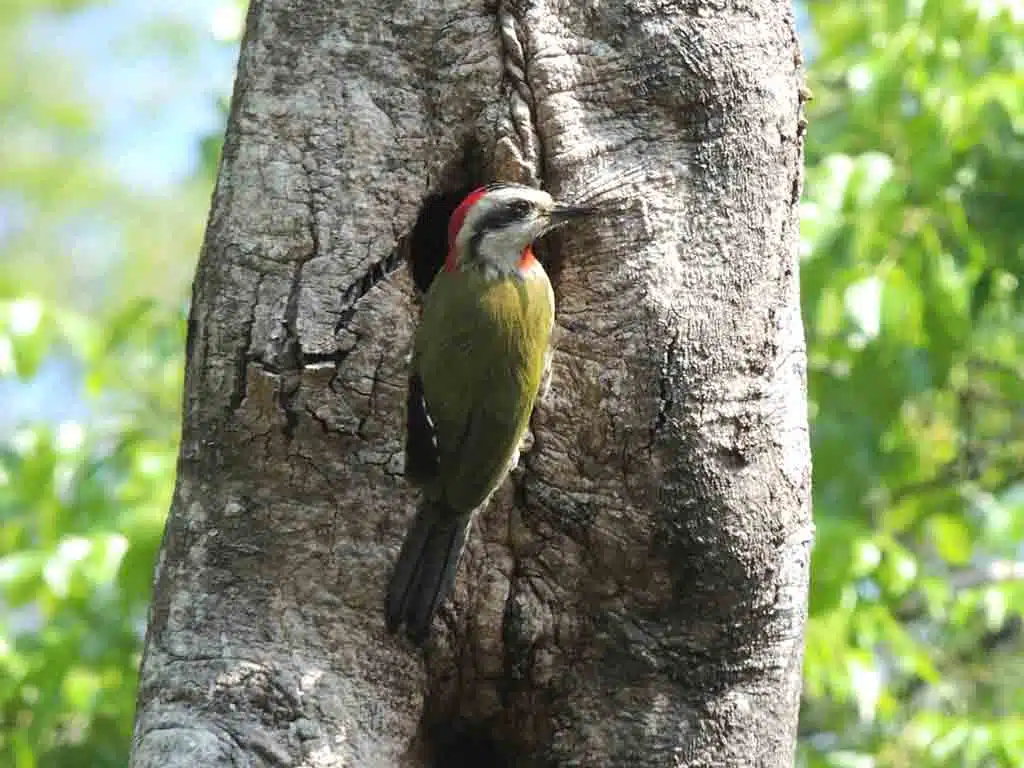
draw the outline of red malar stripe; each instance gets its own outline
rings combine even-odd
[[[532,247],[528,246],[523,252],[518,263],[518,269],[521,271],[525,271],[529,269],[538,262],[532,250]]]

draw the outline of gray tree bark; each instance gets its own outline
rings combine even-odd
[[[211,766],[788,766],[793,762],[810,539],[804,347],[798,300],[796,208],[802,169],[801,68],[790,3],[769,0],[485,3],[468,0],[381,0],[375,5],[317,0],[252,0],[220,173],[194,287],[179,475],[159,563],[141,675],[132,766],[139,768]],[[425,654],[383,632],[382,603],[386,578],[416,500],[402,478],[405,366],[417,310],[402,254],[425,194],[495,178],[539,181],[566,198],[601,175],[647,168],[647,180],[616,193],[628,215],[580,226],[551,243],[545,254],[555,276],[560,320],[553,389],[534,415],[535,444],[473,531],[452,604],[443,609]]]

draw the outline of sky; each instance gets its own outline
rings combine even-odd
[[[146,190],[163,189],[189,175],[196,168],[198,140],[223,125],[217,98],[230,95],[237,50],[235,33],[240,20],[235,3],[208,0],[116,0],[70,14],[51,15],[36,22],[31,31],[34,45],[60,51],[81,65],[84,87],[100,121],[106,163],[128,184]]]
[[[73,62],[98,124],[104,163],[125,185],[144,194],[166,191],[196,172],[200,139],[222,129],[223,117],[217,100],[230,97],[241,21],[237,5],[230,0],[113,0],[67,14],[38,14],[28,29],[28,41],[33,49],[60,54]],[[0,377],[0,431],[8,431],[21,423],[39,421],[74,422],[91,416],[79,386],[81,378],[73,360],[54,356],[44,362],[30,381]]]

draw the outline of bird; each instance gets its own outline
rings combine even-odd
[[[536,240],[550,231],[596,211],[591,206],[560,203],[544,190],[520,184],[496,183],[471,190],[455,208],[447,222],[447,252],[424,297],[421,318],[414,337],[407,391],[405,478],[421,489],[421,498],[394,565],[386,593],[385,624],[391,634],[404,627],[406,636],[419,646],[429,636],[433,617],[454,586],[457,570],[475,513],[482,509],[516,463],[535,402],[549,374],[556,303],[550,279],[532,250]]]

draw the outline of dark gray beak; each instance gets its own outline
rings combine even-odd
[[[590,216],[597,212],[596,208],[588,206],[578,206],[556,203],[551,212],[550,217],[550,229],[559,227],[573,220]]]

